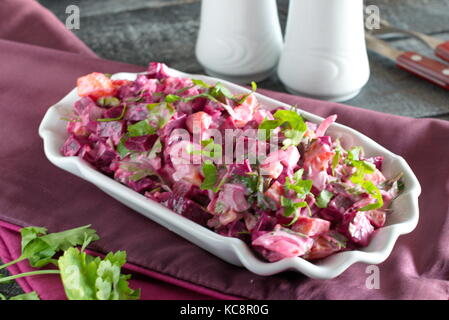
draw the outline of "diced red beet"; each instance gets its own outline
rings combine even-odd
[[[264,195],[271,199],[272,200],[277,204],[278,204],[279,206],[281,197],[284,193],[284,189],[283,185],[278,182],[279,181],[274,181],[272,185],[265,191]]]
[[[167,66],[165,64],[156,62],[150,62],[147,69],[147,76],[150,78],[162,79],[163,78],[168,77],[169,70]]]
[[[233,210],[237,212],[241,212],[247,210],[250,206],[245,197],[246,193],[246,189],[243,185],[235,183],[231,184],[232,183],[228,183],[223,185],[221,193],[219,194],[223,196],[223,202],[229,206]]]
[[[349,223],[345,223],[342,228],[351,241],[361,246],[367,246],[369,242],[374,229],[364,212],[356,212],[348,216]]]
[[[85,111],[91,105],[95,105],[95,104],[94,100],[89,97],[82,97],[81,99],[77,100],[74,104],[73,108],[76,115],[80,115],[84,113],[84,109]]]
[[[364,159],[366,161],[375,165],[378,170],[381,170],[384,158],[383,156],[377,156],[373,157]]]
[[[218,120],[221,116],[224,109],[220,103],[209,100],[208,99],[204,107],[203,111],[209,114],[212,118],[214,122]]]
[[[324,208],[319,211],[319,216],[324,219],[333,222],[337,222],[342,221],[348,209],[352,207],[354,203],[352,200],[343,195],[339,194],[333,198],[328,204],[327,208]]]
[[[93,158],[91,154],[92,153],[92,149],[90,145],[86,144],[84,145],[83,145],[79,152],[78,156],[83,159],[91,163],[93,162]]]
[[[298,232],[308,236],[313,237],[320,235],[329,231],[330,226],[330,222],[326,220],[304,216],[300,216],[291,229],[296,232]]]
[[[119,118],[121,115],[123,111],[124,106],[116,106],[118,107],[113,107],[109,109],[105,110],[102,117],[104,118],[108,118],[112,119]]]
[[[112,142],[116,145],[120,142],[121,137],[123,136],[124,126],[124,122],[122,121],[109,121],[107,122],[98,122],[96,129],[96,133],[99,137],[110,138],[111,138]]]
[[[67,132],[68,132],[76,136],[80,136],[85,137],[89,135],[89,130],[79,121],[68,121],[67,126]]]
[[[341,250],[342,246],[340,242],[336,239],[328,234],[325,234],[318,237],[314,242],[312,247],[305,257],[307,259],[313,260],[317,259],[321,259],[331,255],[332,254]]]
[[[141,151],[141,152],[150,150],[157,138],[157,135],[144,135],[146,136],[129,137],[125,142],[125,147],[130,150],[133,151]]]
[[[259,216],[259,219],[256,225],[252,231],[252,238],[253,240],[260,236],[260,232],[264,232],[273,230],[277,223],[277,218],[273,217],[266,212],[268,211],[256,210],[256,214],[260,215]]]
[[[244,176],[248,173],[252,172],[252,169],[250,163],[248,159],[244,159],[243,163],[239,164],[231,164],[230,172],[231,172],[238,175]]]
[[[159,185],[159,184],[155,182],[155,181],[148,177],[135,181],[130,180],[128,183],[127,183],[129,187],[138,192],[141,193],[145,191],[157,188]]]
[[[385,210],[379,209],[374,210],[366,211],[366,215],[369,220],[374,227],[379,228],[384,226],[386,221],[386,214]]]
[[[71,135],[65,142],[61,148],[61,153],[65,156],[73,156],[77,155],[81,148],[82,148],[82,144],[81,143],[75,136]]]
[[[186,120],[186,125],[190,132],[192,133],[196,132],[201,133],[209,128],[212,122],[212,117],[208,114],[202,111],[199,111],[199,112],[189,115]]]
[[[146,119],[148,116],[148,109],[145,104],[138,104],[140,105],[128,106],[126,113],[124,117],[126,120],[135,121],[140,121]]]
[[[184,128],[185,126],[187,115],[183,113],[178,113],[177,111],[161,130],[159,130],[159,133],[161,137],[169,137],[174,129]]]
[[[174,211],[174,212],[183,216],[203,226],[207,226],[207,221],[213,216],[203,209],[197,204],[191,200],[187,198],[183,197],[177,197],[170,195],[168,199],[161,203],[166,206],[170,209]]]
[[[290,257],[295,257],[303,255],[309,251],[313,244],[314,240],[308,237],[299,235],[281,228],[278,226],[275,230],[264,234],[252,241],[252,245],[256,247],[261,247],[268,250],[269,253],[265,252],[265,257],[271,262]]]
[[[102,141],[101,141],[96,144],[94,149],[90,152],[90,156],[92,157],[92,162],[94,162],[96,166],[101,167],[108,167],[112,161],[117,159],[118,154],[117,153],[114,149],[109,143]]]
[[[82,124],[89,127],[89,126],[92,122],[96,123],[98,119],[104,118],[103,117],[104,109],[99,107],[95,104],[89,104],[83,109],[82,113],[79,114]]]

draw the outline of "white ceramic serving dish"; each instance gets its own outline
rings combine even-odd
[[[421,190],[419,183],[409,166],[403,158],[389,151],[374,141],[349,127],[336,123],[330,127],[328,132],[333,138],[340,137],[344,146],[355,145],[363,146],[367,155],[380,155],[385,157],[383,171],[388,178],[403,172],[403,180],[405,184],[405,190],[393,203],[394,213],[388,217],[386,226],[378,230],[368,247],[361,250],[341,252],[317,262],[313,263],[298,257],[285,259],[272,263],[265,262],[258,258],[246,244],[239,239],[222,236],[183,217],[95,170],[85,161],[77,157],[65,157],[60,154],[60,148],[67,137],[66,124],[61,118],[69,114],[75,101],[79,98],[74,88],[66,97],[48,109],[39,127],[39,134],[44,141],[44,150],[47,157],[54,165],[92,183],[111,196],[129,207],[231,264],[245,267],[252,272],[261,275],[271,275],[287,270],[298,271],[312,278],[327,279],[336,277],[357,261],[369,264],[377,264],[382,262],[389,256],[398,237],[403,234],[410,233],[417,225],[419,213],[418,200]],[[220,81],[235,93],[247,93],[249,89],[221,80],[201,75],[192,75],[170,69],[175,75],[200,79],[208,83]],[[269,109],[281,106],[290,107],[281,102],[256,93],[258,100]],[[113,79],[123,79],[134,80],[137,74],[129,73],[120,73],[113,75]],[[305,111],[301,112],[308,120],[319,123],[324,119]]]

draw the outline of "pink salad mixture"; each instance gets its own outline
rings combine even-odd
[[[343,148],[339,140],[334,140],[326,134],[327,129],[336,119],[335,115],[329,117],[320,124],[309,122],[293,110],[279,108],[271,112],[264,110],[252,92],[245,95],[234,95],[220,83],[209,85],[199,80],[173,76],[164,64],[152,62],[147,73],[139,75],[135,81],[113,80],[106,74],[93,73],[78,79],[77,86],[80,99],[73,105],[73,115],[68,120],[67,129],[69,136],[61,149],[63,155],[80,157],[105,174],[179,214],[223,235],[240,238],[268,261],[275,261],[290,257],[301,257],[311,260],[323,258],[337,252],[367,246],[376,230],[385,224],[390,204],[403,187],[399,177],[387,180],[382,173],[382,156],[366,157],[361,147]],[[267,135],[245,135],[243,152],[246,157],[236,159],[236,155],[225,160],[225,142],[218,142],[210,133],[211,128],[224,135],[225,129],[266,129]],[[262,160],[250,161],[250,145],[267,154]],[[273,134],[279,138],[273,149]],[[201,140],[194,142],[194,130]]]

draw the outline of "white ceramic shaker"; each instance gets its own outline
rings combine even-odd
[[[290,0],[284,47],[278,67],[278,76],[289,92],[325,100],[338,101],[348,100],[356,96],[369,79],[369,66],[364,36],[363,0]]]
[[[196,46],[196,57],[209,75],[238,83],[249,83],[253,81],[260,81],[268,77],[275,71],[283,45],[282,34],[279,21],[276,0],[202,0],[200,28]]]

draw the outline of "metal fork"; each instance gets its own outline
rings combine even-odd
[[[388,22],[386,20],[380,19],[380,23],[381,29],[376,29],[370,30],[370,33],[375,34],[400,33],[409,35],[421,41],[428,46],[434,50],[435,55],[439,57],[444,60],[449,61],[449,41],[444,41],[435,37],[416,31],[403,29],[392,25]]]

